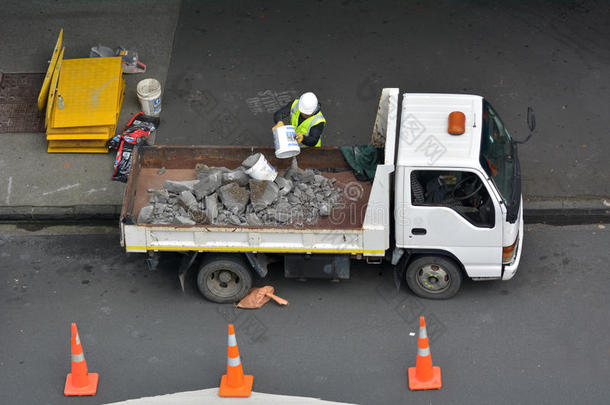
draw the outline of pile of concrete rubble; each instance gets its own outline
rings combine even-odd
[[[260,154],[255,154],[246,159],[238,169],[230,170],[223,167],[209,167],[199,163],[195,168],[197,179],[185,181],[165,181],[161,189],[149,189],[150,196],[149,203],[141,209],[137,219],[137,223],[168,224],[184,224],[189,225],[202,224],[248,226],[262,226],[285,225],[303,226],[313,224],[322,216],[329,216],[336,205],[340,202],[342,190],[334,185],[336,180],[322,176],[316,169],[300,169],[294,157],[290,167],[273,181],[255,180],[245,172],[254,162],[258,161]]]

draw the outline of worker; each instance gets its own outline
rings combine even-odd
[[[321,111],[321,107],[316,96],[311,92],[307,92],[278,110],[274,114],[274,121],[276,125],[283,125],[282,119],[290,115],[290,124],[295,127],[296,139],[300,147],[321,147],[321,136],[325,127],[326,121]]]

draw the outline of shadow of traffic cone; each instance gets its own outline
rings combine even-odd
[[[418,349],[416,363],[416,367],[410,367],[408,371],[409,389],[415,390],[440,389],[442,385],[441,380],[441,371],[440,367],[432,365],[432,362],[427,334],[425,318],[421,315],[419,328]]]
[[[77,329],[76,323],[71,323],[71,372],[67,375],[64,393],[65,396],[83,396],[90,395],[92,396],[96,394],[99,377],[98,373],[88,373],[88,371]]]
[[[251,395],[253,383],[253,375],[244,375],[237,344],[233,324],[228,324],[228,347],[227,370],[227,374],[222,376],[219,391],[219,396],[224,397],[248,397]]]

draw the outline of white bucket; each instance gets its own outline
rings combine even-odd
[[[286,126],[280,126],[273,129],[275,152],[276,157],[281,159],[293,157],[300,153],[300,148],[296,140],[295,135],[295,128],[291,124]]]
[[[254,179],[261,180],[274,181],[278,174],[276,169],[271,165],[268,162],[262,153],[261,153],[259,158],[255,164],[244,172]]]
[[[159,116],[161,111],[161,85],[156,79],[148,78],[140,81],[137,85],[137,94],[143,113],[149,116]]]

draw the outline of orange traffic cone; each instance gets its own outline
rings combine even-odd
[[[432,366],[432,362],[427,334],[426,326],[424,317],[421,315],[419,328],[418,349],[416,363],[416,367],[410,367],[408,371],[409,389],[414,390],[440,389],[442,385],[441,380],[441,369],[437,366]]]
[[[253,375],[244,375],[237,344],[233,324],[228,324],[228,349],[227,370],[227,374],[222,376],[219,391],[219,396],[224,397],[248,397],[251,395],[253,383]]]
[[[71,372],[67,375],[65,387],[64,391],[64,395],[69,396],[81,396],[90,395],[92,396],[96,394],[99,377],[98,373],[88,373],[88,371],[81,344],[77,329],[76,323],[71,323]]]

